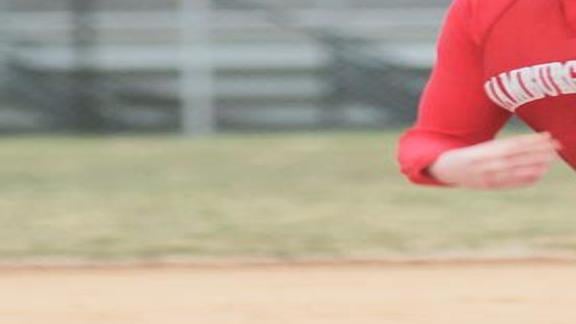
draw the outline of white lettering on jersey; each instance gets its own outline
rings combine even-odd
[[[489,79],[484,86],[485,91],[490,99],[498,105],[513,112],[522,105],[547,97],[553,97],[561,95],[576,94],[576,60],[565,62],[556,62],[528,67],[526,67],[502,73]]]

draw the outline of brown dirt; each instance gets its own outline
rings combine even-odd
[[[142,268],[58,269],[5,269],[0,271],[0,322],[14,324],[264,324],[510,324],[576,324],[576,264],[480,264],[468,265],[457,264],[393,265],[349,265],[279,266]]]

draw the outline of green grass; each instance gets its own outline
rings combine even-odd
[[[419,255],[446,252],[512,249],[554,251],[576,251],[576,208],[573,171],[559,164],[540,186],[525,190],[487,193],[460,190],[420,188],[410,185],[398,174],[394,159],[396,134],[372,133],[332,134],[224,135],[213,138],[189,139],[173,137],[63,138],[7,138],[0,140],[0,258],[48,257],[52,256],[97,258],[152,257],[171,255],[199,257],[273,257],[286,258],[323,256],[336,257],[368,257],[401,254]]]

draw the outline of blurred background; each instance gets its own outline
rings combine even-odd
[[[413,119],[417,98],[433,61],[435,34],[449,0],[312,0],[200,0],[194,1],[158,0],[2,0],[2,14],[0,48],[2,110],[0,121],[0,129],[6,131],[87,131],[91,132],[158,131],[201,133],[223,130],[355,128],[380,128],[391,125],[405,124]]]
[[[6,136],[0,137],[0,258],[9,260],[44,257],[82,258],[253,257],[292,259],[313,257],[376,258],[395,256],[528,256],[575,252],[576,246],[572,171],[559,164],[543,183],[531,189],[491,193],[423,188],[410,185],[401,177],[395,162],[395,143],[402,129],[414,120],[419,95],[434,61],[434,43],[449,0],[4,0],[0,1],[0,131]]]

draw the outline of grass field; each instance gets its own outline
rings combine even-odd
[[[106,258],[178,256],[205,257],[275,257],[280,258],[317,257],[379,257],[393,255],[434,255],[440,253],[521,253],[567,251],[576,253],[576,193],[572,171],[560,164],[538,187],[517,191],[486,193],[447,189],[418,188],[409,184],[398,174],[394,159],[396,133],[321,133],[323,134],[225,135],[202,139],[189,139],[174,137],[30,138],[5,138],[0,141],[2,162],[0,166],[0,257],[7,259],[47,257],[71,257]]]

